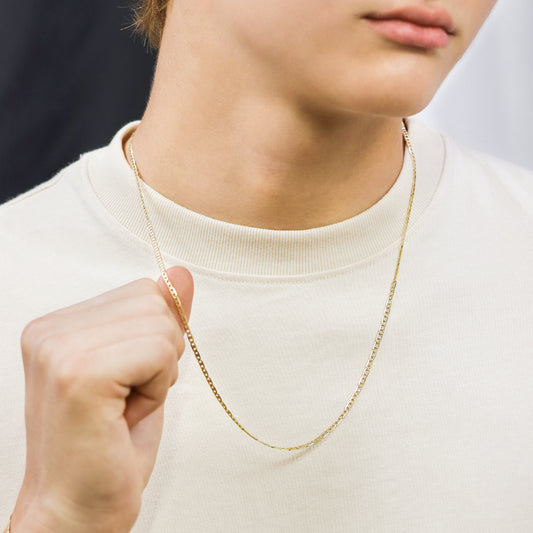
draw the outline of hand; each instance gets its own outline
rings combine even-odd
[[[178,361],[185,349],[184,332],[174,302],[163,280],[141,279],[77,304],[51,313],[33,321],[24,328],[21,341],[26,387],[27,460],[25,476],[13,516],[12,533],[130,532],[140,510],[142,493],[153,469],[162,432],[164,403],[169,388],[178,378]],[[193,282],[190,272],[182,267],[173,267],[167,271],[189,317],[192,304]]]

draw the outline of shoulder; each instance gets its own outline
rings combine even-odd
[[[105,154],[108,148],[104,147],[81,154],[76,161],[63,168],[53,177],[0,205],[0,247],[11,259],[9,263],[28,260],[29,257],[40,260],[53,254],[60,255],[66,247],[75,248],[85,241],[98,222],[98,199],[91,185],[88,172]]]
[[[0,216],[5,216],[5,214],[14,212],[25,209],[29,205],[33,205],[37,202],[56,194],[64,183],[65,179],[72,179],[72,175],[79,175],[82,170],[82,164],[83,154],[78,160],[66,166],[51,178],[12,198],[0,205]]]
[[[463,172],[470,172],[470,178],[474,182],[488,186],[501,187],[511,194],[526,194],[533,195],[533,170],[521,166],[512,162],[488,153],[466,146],[448,134],[441,132],[446,146],[447,159],[454,163],[458,164]]]
[[[81,154],[79,159],[65,167],[50,179],[6,202],[0,206],[0,229],[5,230],[10,228],[16,230],[18,234],[26,228],[36,229],[42,225],[64,225],[70,220],[76,220],[96,201],[97,195],[89,175],[104,174],[104,180],[116,171],[117,161],[123,158],[122,147],[122,136],[140,121],[132,121],[121,127],[115,134],[109,143],[93,150]]]
[[[450,192],[455,195],[455,199],[458,203],[462,200],[467,203],[473,211],[483,212],[493,216],[500,215],[526,219],[533,224],[533,170],[521,166],[501,158],[467,146],[446,133],[440,131],[445,149],[445,163],[443,171],[443,177]]]
[[[4,237],[9,234],[15,234],[22,239],[32,234],[36,234],[60,221],[59,218],[75,208],[75,204],[79,201],[79,186],[84,176],[86,169],[86,153],[76,161],[58,172],[55,176],[8,201],[0,206],[0,234]]]

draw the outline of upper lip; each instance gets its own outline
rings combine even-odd
[[[369,13],[365,18],[380,20],[393,19],[398,19],[413,23],[422,26],[442,27],[448,34],[454,34],[456,28],[455,23],[451,15],[445,10],[441,8],[431,8],[423,6],[407,6],[384,12]]]

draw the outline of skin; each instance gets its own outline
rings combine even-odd
[[[141,496],[153,469],[162,432],[164,403],[169,389],[178,379],[178,361],[184,350],[185,343],[176,307],[162,279],[157,282],[147,278],[135,281],[80,303],[61,309],[32,321],[23,331],[21,343],[26,382],[26,411],[27,449],[26,472],[13,515],[12,528],[13,533],[118,533],[130,531],[140,510]],[[179,294],[186,314],[190,316],[193,292],[191,272],[181,266],[167,269],[169,276]]]
[[[449,10],[458,28],[448,47],[428,50],[396,44],[378,36],[361,16],[408,4],[394,0],[272,0],[268,2],[231,0],[181,0],[170,5],[151,98],[134,139],[136,155],[144,180],[164,195],[197,212],[229,222],[273,229],[305,229],[337,222],[367,209],[385,194],[397,178],[404,160],[400,118],[420,111],[467,48],[496,0],[441,0],[438,5]],[[164,402],[169,388],[178,379],[177,362],[185,347],[176,309],[162,280],[142,279],[37,319],[24,328],[21,344],[26,380],[27,459],[25,476],[13,516],[13,533],[118,533],[129,532],[139,514],[142,494],[153,468],[162,431]],[[193,282],[191,274],[180,266],[168,270],[188,314],[192,306]],[[411,4],[434,6],[432,1],[411,0]]]
[[[414,0],[274,0],[267,2],[232,0],[182,0],[171,2],[150,100],[135,137],[134,148],[143,180],[163,195],[196,212],[227,222],[271,229],[307,229],[341,221],[368,209],[389,190],[400,173],[404,156],[400,119],[423,110],[469,45],[492,8],[496,0],[443,0],[439,2]],[[448,10],[458,27],[448,47],[430,50],[395,44],[375,32],[363,15],[407,5],[439,6]]]

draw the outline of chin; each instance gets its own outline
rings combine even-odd
[[[406,117],[414,115],[424,110],[432,100],[433,94],[424,99],[417,99],[399,98],[392,100],[385,101],[375,106],[367,106],[371,109],[369,113],[385,116],[394,117]]]
[[[433,98],[435,91],[429,91],[422,93],[418,90],[414,94],[407,91],[403,92],[399,89],[392,91],[374,91],[374,93],[365,97],[359,94],[355,95],[349,93],[343,97],[339,95],[330,95],[321,105],[317,102],[314,109],[322,107],[323,111],[350,115],[351,114],[378,115],[377,116],[402,118],[417,114],[427,107]]]
[[[330,79],[326,76],[317,76],[310,79],[301,93],[311,108],[325,112],[342,113],[358,113],[394,117],[405,117],[417,114],[427,107],[432,100],[443,80],[442,72],[436,72],[430,69],[424,74],[423,69],[388,69],[384,68],[381,72],[367,72],[342,70],[343,76],[338,71],[333,78],[342,82],[324,84],[324,79]]]

